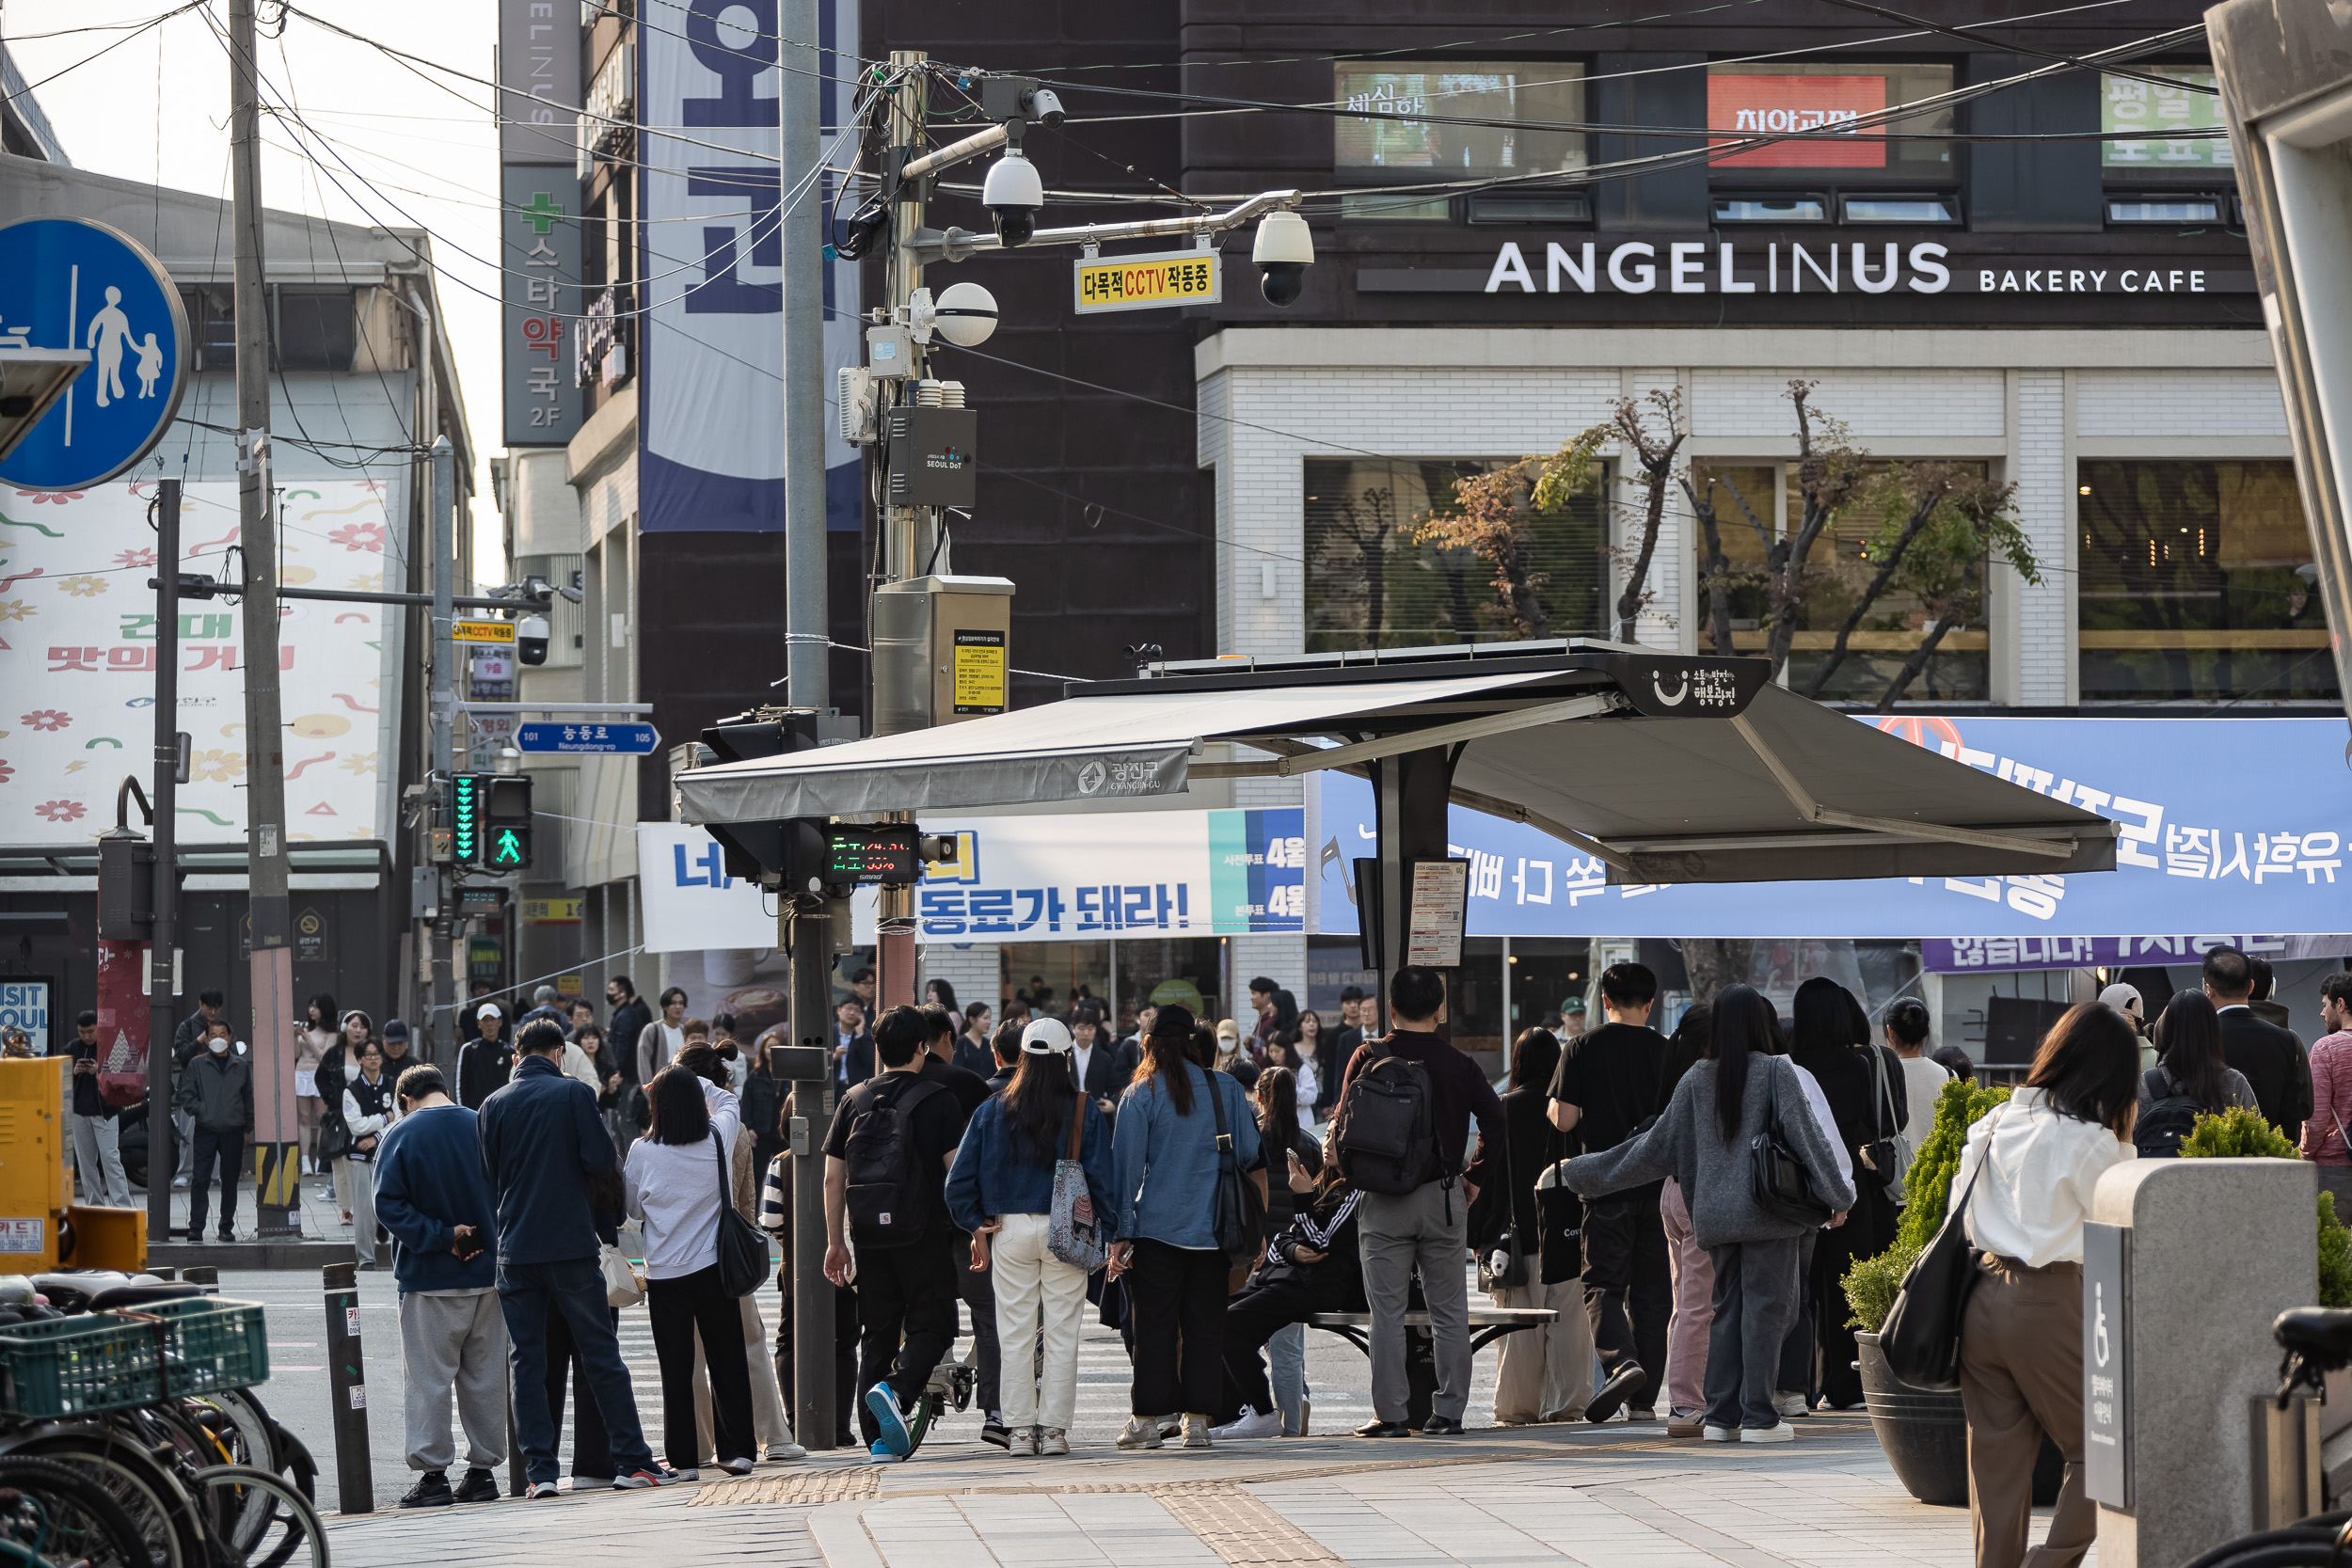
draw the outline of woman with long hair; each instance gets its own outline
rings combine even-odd
[[[1555,1033],[1539,1027],[1523,1030],[1513,1044],[1506,1089],[1501,1096],[1506,1128],[1507,1180],[1472,1206],[1471,1233],[1483,1247],[1500,1243],[1505,1226],[1516,1235],[1526,1275],[1521,1284],[1494,1286],[1489,1292],[1496,1307],[1550,1307],[1559,1314],[1555,1322],[1502,1337],[1492,1414],[1498,1425],[1513,1426],[1574,1418],[1591,1400],[1594,1345],[1579,1277],[1545,1280],[1541,1257],[1542,1224],[1535,1195],[1537,1178],[1567,1154],[1568,1139],[1549,1120],[1549,1087],[1562,1053]]]
[[[1041,1376],[1032,1380],[1025,1350],[999,1386],[1009,1455],[1066,1455],[1074,1417],[1079,1349],[1089,1272],[1056,1256],[1050,1247],[1056,1164],[1069,1154],[1073,1132],[1087,1180],[1088,1221],[1106,1237],[1116,1212],[1111,1120],[1073,1082],[1069,1056],[1057,1047],[1059,1031],[1040,1023],[1025,1036],[1010,1083],[974,1112],[946,1182],[946,1204],[954,1225],[973,1236],[972,1267],[993,1271],[998,1343],[1012,1347],[1042,1342]]]
[[[1295,1031],[1278,1037],[1269,1049],[1269,1065],[1261,1070],[1251,1091],[1267,1174],[1267,1195],[1263,1233],[1269,1244],[1294,1220],[1299,1186],[1290,1178],[1303,1172],[1310,1180],[1305,1191],[1312,1192],[1311,1178],[1323,1163],[1322,1149],[1303,1112],[1307,1092],[1287,1064],[1285,1043],[1295,1040]],[[1302,1435],[1307,1402],[1311,1396],[1306,1380],[1304,1322],[1287,1324],[1274,1331],[1266,1340],[1275,1418],[1272,1431],[1255,1429],[1229,1433],[1235,1436]]]
[[[1799,1314],[1784,1354],[1774,1402],[1785,1418],[1807,1415],[1816,1390],[1829,1406],[1842,1410],[1863,1402],[1854,1344],[1841,1282],[1856,1258],[1874,1256],[1892,1243],[1896,1214],[1881,1180],[1865,1167],[1853,1172],[1856,1198],[1848,1222],[1835,1233],[1817,1232],[1800,1243],[1804,1283]],[[1788,1057],[1817,1084],[1832,1118],[1824,1127],[1851,1162],[1863,1148],[1906,1124],[1907,1101],[1900,1062],[1869,1042],[1867,1016],[1851,993],[1833,980],[1818,975],[1797,987]]]
[[[354,1008],[343,1013],[339,1021],[340,1037],[334,1045],[323,1051],[314,1080],[321,1101],[318,1146],[331,1173],[333,1189],[343,1223],[353,1223],[350,1160],[353,1138],[342,1113],[343,1093],[350,1082],[359,1077],[361,1052],[377,1037],[373,1022],[365,1012]]]
[[[1299,1068],[1301,1107],[1309,1122],[1315,1120],[1325,1096],[1325,1032],[1318,1013],[1311,1008],[1301,1010],[1292,1042],[1292,1052]]]
[[[1772,1443],[1793,1440],[1794,1429],[1782,1420],[1772,1395],[1780,1352],[1794,1316],[1799,1285],[1799,1239],[1812,1227],[1764,1210],[1754,1195],[1752,1145],[1769,1127],[1803,1168],[1812,1192],[1833,1209],[1832,1226],[1842,1224],[1853,1200],[1852,1182],[1839,1168],[1835,1148],[1811,1111],[1798,1070],[1786,1060],[1771,1005],[1751,987],[1732,986],[1714,1002],[1714,1062],[1686,1071],[1654,1125],[1610,1149],[1568,1161],[1565,1174],[1571,1190],[1590,1198],[1675,1177],[1687,1199],[1695,1243],[1708,1252],[1714,1277],[1702,1437],[1707,1441]]]
[[[994,1074],[997,1069],[992,1046],[991,1032],[992,1009],[985,1002],[975,1002],[964,1008],[961,1015],[961,1030],[954,1043],[952,1053],[953,1063],[985,1079]]]
[[[926,981],[925,1006],[939,1007],[951,1015],[958,1015],[961,1011],[952,983],[944,978],[932,977]]]
[[[1291,1097],[1295,1102],[1295,1120],[1299,1130],[1311,1132],[1312,1125],[1311,1108],[1319,1086],[1314,1063],[1312,1047],[1298,1029],[1280,1032],[1266,1043],[1266,1070],[1282,1068],[1294,1081]]]
[[[310,998],[305,1019],[297,1032],[295,1055],[293,1069],[302,1157],[312,1174],[326,1174],[326,1163],[317,1154],[318,1133],[324,1116],[317,1082],[317,1072],[326,1054],[339,1045],[341,1017],[331,993],[321,992]]]
[[[2201,990],[2175,991],[2154,1026],[2153,1035],[2160,1054],[2157,1066],[2139,1075],[2137,1111],[2144,1115],[2155,1100],[2176,1097],[2194,1099],[2203,1111],[2216,1113],[2233,1107],[2260,1109],[2248,1079],[2226,1064],[2215,1006]]]
[[[1188,1007],[1161,1006],[1119,1110],[1114,1140],[1118,1219],[1108,1269],[1113,1279],[1134,1275],[1127,1287],[1136,1347],[1130,1421],[1117,1442],[1121,1449],[1157,1449],[1162,1416],[1182,1414],[1184,1447],[1210,1447],[1211,1415],[1219,1405],[1223,1375],[1221,1348],[1230,1260],[1217,1243],[1211,1200],[1218,1180],[1220,1119],[1238,1167],[1266,1194],[1258,1130],[1240,1085],[1226,1074],[1206,1070],[1191,1057],[1196,1024]]]
[[[2042,1040],[2024,1086],[1970,1128],[1947,1196],[1980,1255],[1962,1323],[1960,1382],[1968,1432],[1969,1493],[1978,1568],[2012,1568],[2026,1559],[2036,1462],[2045,1434],[2065,1459],[2064,1481],[2047,1534],[2033,1560],[2057,1568],[2079,1562],[2095,1537],[2097,1514],[2083,1487],[2082,1233],[2101,1174],[2134,1154],[2129,1139],[2137,1106],[2138,1040],[2129,1022],[2112,1008],[2093,1003],[2072,1007]]]
[[[1694,1240],[1686,1196],[1677,1180],[1670,1177],[1661,1184],[1660,1211],[1668,1249],[1673,1298],[1667,1338],[1667,1359],[1663,1383],[1668,1403],[1667,1430],[1670,1437],[1696,1436],[1703,1423],[1704,1379],[1712,1319],[1713,1269],[1708,1253]],[[1666,1103],[1684,1076],[1711,1056],[1714,1007],[1702,1002],[1686,1009],[1669,1038],[1667,1055],[1661,1073],[1660,1103]]]
[[[747,1474],[755,1465],[752,1398],[740,1313],[720,1285],[716,1242],[721,1210],[720,1164],[729,1160],[741,1131],[737,1098],[691,1066],[683,1053],[645,1085],[650,1118],[645,1135],[631,1145],[624,1170],[627,1212],[642,1225],[649,1313],[661,1380],[666,1462],[686,1480],[700,1477],[694,1371],[697,1335],[707,1354],[719,1466],[732,1475]]]

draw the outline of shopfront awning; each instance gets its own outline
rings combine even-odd
[[[2073,873],[2113,868],[2115,825],[2100,816],[1948,760],[1767,683],[1763,661],[1661,655],[1609,642],[1577,641],[1166,665],[1143,679],[1100,684],[1060,703],[914,733],[687,771],[676,780],[687,822],[728,822],[1076,800],[1111,802],[1184,791],[1190,777],[1295,776],[1332,767],[1367,775],[1389,757],[1436,749],[1451,755],[1455,802],[1531,825],[1606,863],[1613,883],[1661,883]],[[1272,754],[1263,760],[1208,761],[1204,749],[1225,741]]]

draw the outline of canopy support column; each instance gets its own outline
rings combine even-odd
[[[1409,918],[1411,864],[1416,861],[1446,859],[1448,855],[1447,816],[1451,799],[1451,782],[1458,749],[1433,747],[1391,755],[1369,763],[1375,787],[1380,915],[1378,929],[1376,991],[1382,1030],[1393,1026],[1388,1011],[1391,976],[1404,964]]]

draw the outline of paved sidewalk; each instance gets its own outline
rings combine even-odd
[[[1400,1568],[1406,1563],[1492,1568],[1619,1568],[1623,1565],[1732,1564],[1736,1568],[1851,1568],[1893,1562],[1967,1568],[1972,1554],[1967,1511],[1915,1504],[1894,1480],[1865,1420],[1816,1417],[1790,1446],[1727,1447],[1664,1440],[1661,1428],[1565,1426],[1481,1432],[1450,1441],[1278,1440],[1135,1454],[1097,1449],[1060,1459],[1013,1460],[993,1450],[927,1451],[903,1466],[870,1466],[848,1453],[656,1494],[611,1495],[342,1521],[330,1526],[338,1568],[385,1568],[429,1560],[445,1568],[686,1564],[745,1557],[824,1568]]]

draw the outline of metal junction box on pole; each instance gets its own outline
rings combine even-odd
[[[933,576],[882,584],[873,598],[873,663],[876,697],[875,734],[886,736],[1002,712],[1008,706],[1010,603],[1016,585],[1002,578]]]
[[[971,507],[977,500],[977,409],[917,406],[892,408],[886,416],[889,465],[889,504],[893,507],[939,506]]]

